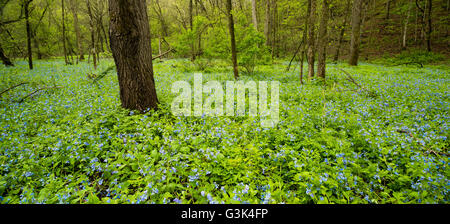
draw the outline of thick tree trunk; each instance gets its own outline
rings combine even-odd
[[[28,59],[29,69],[33,69],[32,53],[31,44],[31,31],[29,19],[29,4],[30,4],[32,0],[26,0],[24,7],[24,11],[26,22],[27,43],[27,51]]]
[[[360,37],[360,33],[361,19],[363,0],[354,0],[352,10],[352,31],[351,35],[350,52],[349,64],[355,67],[358,63],[359,51]]]
[[[232,12],[232,4],[231,0],[227,0],[226,2],[227,10],[228,21],[230,36],[231,44],[231,48],[232,58],[233,68],[234,78],[237,79],[239,78],[237,61],[236,44],[235,40],[234,25],[233,17]]]
[[[89,20],[91,39],[91,45],[90,54],[92,55],[93,59],[94,69],[98,68],[97,67],[97,57],[96,52],[95,41],[94,20],[89,0],[86,0],[88,14],[89,16]]]
[[[0,46],[0,60],[2,60],[3,64],[6,66],[14,66],[14,65],[11,61],[5,54],[1,45]]]
[[[257,13],[257,5],[256,0],[252,0],[252,21],[254,26],[257,31],[258,29]]]
[[[317,72],[317,76],[323,79],[325,79],[326,66],[326,52],[328,43],[327,30],[329,14],[329,0],[323,0],[320,24],[318,36],[319,37],[317,49],[318,49],[318,55]]]
[[[146,0],[109,0],[110,28],[110,44],[117,70],[119,82],[122,107],[142,112],[146,112],[150,109],[158,109],[158,102],[153,75],[152,56],[150,28],[147,12]]]
[[[308,71],[308,78],[309,80],[313,78],[314,77],[315,51],[315,30],[316,4],[316,0],[308,0],[308,9],[310,6],[310,12],[308,18],[308,47],[307,51]]]

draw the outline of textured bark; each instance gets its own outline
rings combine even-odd
[[[150,33],[150,28],[145,0],[109,0],[110,28],[110,44],[117,70],[120,89],[120,96],[123,107],[129,109],[145,112],[149,109],[158,109],[158,102],[153,75],[151,40]]]
[[[317,76],[323,79],[325,79],[326,62],[326,51],[328,43],[327,30],[329,14],[329,0],[323,0],[322,8],[321,12],[322,16],[321,17],[319,30],[318,37],[319,37],[318,44],[318,55],[317,72]]]
[[[258,29],[257,13],[257,7],[256,0],[252,0],[252,21],[254,26],[257,31]]]
[[[24,11],[26,23],[27,42],[27,51],[28,59],[29,69],[33,69],[32,51],[31,46],[31,31],[29,19],[29,4],[30,4],[32,0],[26,0],[24,3]]]
[[[231,48],[232,58],[233,68],[234,78],[237,79],[239,78],[237,60],[236,45],[235,41],[234,24],[232,12],[232,4],[231,0],[227,0],[226,2],[229,26],[229,30],[231,43]]]
[[[361,19],[363,0],[354,0],[352,10],[352,31],[351,35],[350,52],[349,64],[355,67],[358,63],[359,51],[360,37],[360,33]]]
[[[2,47],[1,46],[0,44],[0,60],[2,60],[3,64],[6,66],[14,66],[14,65],[9,58],[5,55]]]
[[[309,80],[313,78],[314,77],[315,51],[315,24],[316,4],[316,0],[308,0],[308,8],[310,8],[309,13],[310,11],[308,18],[308,47],[307,51],[308,71],[308,78]]]

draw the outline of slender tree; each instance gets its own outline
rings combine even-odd
[[[349,64],[355,67],[358,63],[359,52],[360,36],[360,32],[361,20],[363,1],[365,0],[354,0],[352,10],[352,31],[351,36],[350,51],[350,55]]]
[[[31,47],[31,35],[32,37],[30,24],[29,17],[30,17],[29,12],[29,7],[30,3],[34,0],[24,0],[23,3],[22,8],[23,6],[25,16],[26,24],[27,42],[27,51],[28,59],[29,69],[33,69],[32,48]]]
[[[257,4],[256,0],[252,0],[252,18],[253,26],[254,26],[257,31],[258,29],[257,13]]]
[[[317,76],[323,79],[325,79],[326,62],[326,51],[328,43],[327,30],[329,14],[329,1],[331,0],[323,0],[322,8],[321,13],[321,17],[319,29],[318,46],[317,45],[318,53],[317,74]]]
[[[151,44],[150,27],[147,12],[146,0],[109,0],[110,30],[110,43],[112,52],[117,69],[122,107],[129,109],[145,112],[149,109],[158,109],[158,102],[153,75],[152,54]]]
[[[231,49],[233,68],[234,78],[237,79],[239,78],[237,61],[236,44],[235,40],[234,25],[233,17],[232,12],[232,4],[231,0],[227,0],[226,2],[228,21],[229,29],[231,44]]]
[[[63,50],[65,62],[66,66],[69,62],[68,63],[67,51],[66,43],[65,26],[65,11],[64,0],[61,0],[62,14],[62,34]]]
[[[73,18],[73,24],[75,32],[76,42],[78,54],[77,58],[77,62],[79,61],[83,61],[84,59],[84,54],[81,42],[81,35],[79,23],[78,18],[78,0],[70,0],[70,6]]]
[[[426,43],[427,51],[431,52],[431,42],[432,24],[432,0],[428,0],[427,5],[426,13],[427,15],[427,29],[425,37],[426,39]]]
[[[308,0],[308,5],[310,5],[310,12],[308,18],[308,47],[307,51],[308,71],[308,78],[309,80],[313,78],[314,77],[315,53],[315,28],[316,0]]]
[[[350,14],[350,6],[351,0],[347,0],[346,5],[346,10],[343,16],[344,18],[343,24],[341,26],[340,32],[338,40],[338,44],[336,48],[336,50],[333,61],[334,61],[336,64],[339,59],[341,46],[344,39],[345,30],[347,26],[348,20],[348,14]]]
[[[86,0],[88,16],[89,16],[89,20],[90,30],[91,40],[90,53],[92,54],[93,60],[94,69],[98,68],[97,67],[97,60],[96,53],[95,40],[94,21],[94,19],[93,14],[91,9],[90,0]]]

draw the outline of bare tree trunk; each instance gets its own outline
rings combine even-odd
[[[344,15],[344,19],[340,32],[338,40],[338,45],[336,49],[336,52],[333,60],[336,64],[339,59],[340,51],[344,37],[346,26],[347,28],[348,16],[350,12],[350,0],[347,0],[346,7],[346,12]]]
[[[308,78],[309,80],[313,78],[314,77],[315,51],[315,30],[316,4],[316,0],[308,0],[308,7],[310,7],[310,12],[308,18],[308,47],[307,51],[308,71]]]
[[[70,0],[71,8],[73,19],[73,23],[75,31],[76,36],[77,52],[78,50],[77,63],[80,61],[84,60],[84,55],[81,43],[81,37],[79,24],[78,19],[78,4],[77,0]]]
[[[387,0],[386,7],[386,15],[385,19],[388,20],[390,17],[391,1],[392,0]]]
[[[98,68],[97,67],[97,58],[96,54],[95,41],[94,20],[89,0],[86,0],[88,14],[90,19],[89,19],[91,38],[91,47],[90,52],[92,55],[93,59],[94,69]],[[126,3],[122,3],[120,4],[124,4]]]
[[[31,44],[31,31],[29,19],[29,4],[33,1],[31,0],[26,0],[24,3],[24,11],[26,22],[27,43],[27,51],[28,59],[29,69],[33,69],[32,53]]]
[[[272,26],[272,30],[271,34],[272,34],[271,41],[272,55],[271,53],[272,59],[273,59],[276,53],[276,46],[277,40],[276,36],[278,23],[278,13],[277,2],[275,1],[273,1],[272,6],[273,10],[272,17],[272,23],[271,21]]]
[[[322,14],[320,22],[319,32],[318,37],[319,37],[318,44],[317,49],[318,47],[318,55],[317,72],[317,76],[323,79],[325,79],[326,66],[326,52],[328,43],[327,30],[329,14],[329,0],[323,0],[322,10],[321,14]]]
[[[271,15],[270,11],[271,7],[271,0],[266,0],[265,20],[265,24],[264,31],[266,39],[266,46],[270,47],[271,45],[271,25],[272,27]]]
[[[158,109],[158,101],[155,86],[152,62],[150,27],[147,12],[146,0],[109,0],[110,28],[110,44],[117,70],[119,82],[122,107],[133,110],[137,110],[141,112],[146,112],[150,109]]]
[[[426,38],[427,50],[427,51],[431,52],[431,42],[432,24],[432,0],[428,0],[427,9],[427,30],[425,38]]]
[[[0,60],[2,60],[3,64],[6,66],[14,66],[14,65],[11,61],[4,53],[2,46],[0,44]]]
[[[232,4],[231,0],[227,0],[226,3],[227,9],[227,13],[229,25],[229,29],[231,42],[231,48],[232,58],[233,68],[234,78],[237,80],[239,78],[237,60],[236,45],[235,41],[234,24],[232,12]]]
[[[69,64],[67,54],[66,42],[65,29],[65,13],[64,0],[61,0],[62,14],[62,36],[63,48],[65,63],[66,65]]]
[[[350,48],[350,55],[349,64],[355,66],[358,64],[359,51],[360,37],[360,33],[361,19],[363,0],[354,0],[353,6],[352,9],[352,30]]]
[[[257,12],[257,5],[256,0],[252,0],[252,21],[256,31],[257,30],[258,30]]]
[[[189,13],[188,17],[189,21],[189,28],[192,32],[193,30],[193,0],[189,0]],[[196,57],[195,51],[195,47],[193,41],[190,45],[191,49],[191,61],[194,61]]]
[[[402,44],[402,50],[405,50],[406,48],[406,38],[408,25],[411,12],[412,4],[412,2],[410,1],[408,10],[406,19],[405,20],[403,33]]]

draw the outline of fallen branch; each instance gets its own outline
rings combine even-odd
[[[357,86],[358,88],[363,89],[365,88],[363,87],[355,81],[353,77],[347,72],[344,70],[340,68],[337,68],[346,74],[347,78],[347,80],[351,82]]]
[[[48,89],[52,89],[63,88],[62,86],[54,86],[50,87],[42,87],[34,91],[22,98],[22,99],[17,102],[20,103],[21,103],[26,99],[35,95],[41,91],[44,90]]]
[[[8,88],[4,90],[0,93],[0,96],[5,93],[17,87],[22,85],[27,84],[27,82],[23,82],[18,84],[17,84]]]
[[[152,56],[152,60],[154,60],[163,56],[171,52],[172,51],[174,51],[174,49],[172,48],[170,49],[165,52],[164,52],[157,56],[153,57]]]
[[[415,64],[420,65],[420,68],[423,68],[424,67],[422,63],[418,62],[404,62],[406,63],[401,63],[388,66],[390,67],[399,66],[400,65],[404,65]]]
[[[444,152],[437,152],[433,150],[432,150],[425,146],[425,144],[421,144],[418,138],[417,138],[413,135],[412,134],[412,133],[407,130],[397,130],[397,132],[406,134],[415,140],[418,145],[423,147],[428,153],[431,153],[439,157],[439,155],[449,156],[449,154]]]

